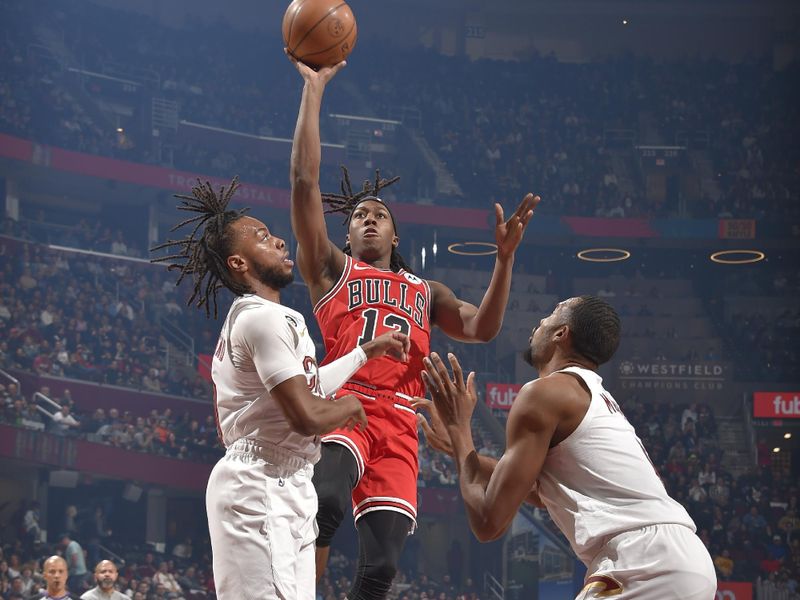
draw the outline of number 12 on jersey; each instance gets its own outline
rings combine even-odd
[[[359,346],[374,339],[376,332],[376,328],[379,318],[379,311],[375,308],[363,310],[362,315],[364,322],[362,333],[358,340]],[[382,325],[387,329],[393,329],[402,333],[408,336],[411,332],[411,326],[409,321],[400,315],[390,313],[385,315],[382,320]]]

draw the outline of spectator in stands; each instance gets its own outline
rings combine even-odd
[[[730,581],[733,575],[734,567],[734,562],[731,558],[729,549],[725,548],[722,552],[714,557],[714,562],[719,578],[726,581]]]
[[[204,586],[197,574],[195,566],[188,566],[182,575],[177,578],[178,582],[185,593],[200,592],[204,593]]]
[[[168,445],[171,433],[168,424],[167,419],[161,418],[157,422],[153,431],[155,444],[160,452],[164,452]]]
[[[58,435],[68,435],[77,434],[81,424],[70,414],[70,406],[66,403],[61,405],[61,409],[53,413],[52,420],[52,426],[51,431]]]
[[[38,587],[33,576],[33,568],[28,564],[23,565],[20,578],[22,582],[22,587],[21,596],[26,599],[34,596],[36,592],[35,591]]]
[[[89,564],[97,564],[100,559],[100,546],[106,544],[113,532],[106,522],[105,512],[102,506],[95,506],[92,518],[86,522],[82,530],[85,537],[89,540],[88,545],[88,556]]]
[[[78,508],[74,505],[67,505],[64,512],[63,527],[63,531],[71,536],[77,534],[78,530],[78,524],[77,520],[78,514]]]
[[[172,551],[172,555],[180,561],[184,562],[190,560],[193,554],[192,537],[186,537],[183,541],[175,545]]]
[[[143,452],[155,452],[154,437],[152,429],[148,426],[144,426],[141,430],[137,431],[134,436],[134,448]]]
[[[160,381],[158,377],[158,370],[152,368],[143,376],[142,383],[143,389],[150,391],[157,392],[161,392],[161,385]]]
[[[94,578],[97,585],[80,596],[80,600],[130,600],[129,597],[120,592],[114,588],[118,578],[118,571],[116,566],[111,560],[103,560],[98,562],[94,570]]]
[[[765,518],[760,513],[756,506],[752,506],[747,514],[743,517],[742,522],[745,530],[752,534],[758,536],[766,532],[768,524]]]
[[[106,419],[105,410],[102,408],[98,408],[92,413],[91,417],[82,419],[82,430],[89,434],[104,435],[101,429],[106,423]]]
[[[6,404],[12,404],[18,400],[24,400],[23,396],[19,390],[17,383],[11,382],[6,386],[5,395],[5,400]]]
[[[780,519],[777,526],[782,531],[786,533],[789,539],[791,539],[793,532],[800,529],[800,518],[797,517],[796,510],[791,508],[787,508],[785,515]]]
[[[84,552],[82,547],[76,540],[72,539],[68,533],[65,533],[60,536],[60,543],[64,551],[64,558],[68,567],[69,578],[68,579],[68,588],[78,593],[82,593],[86,586],[87,579],[89,574],[86,565]]]
[[[175,577],[169,570],[169,564],[167,561],[163,561],[158,565],[158,570],[153,577],[153,583],[157,586],[163,586],[167,598],[173,598],[177,599],[182,597],[182,589]]]
[[[716,472],[714,468],[706,462],[698,475],[698,483],[703,486],[712,485],[716,483]]]
[[[129,254],[128,247],[124,240],[123,234],[121,230],[117,230],[113,240],[110,245],[110,253],[124,256]]]
[[[688,493],[689,497],[693,502],[698,503],[702,503],[706,501],[708,497],[706,490],[702,485],[700,485],[699,481],[695,478],[690,488]]]
[[[144,557],[143,562],[138,568],[136,572],[139,578],[152,578],[156,574],[157,570],[156,566],[154,562],[154,556],[152,552],[147,552]]]
[[[23,519],[23,526],[25,533],[25,541],[28,548],[30,549],[40,540],[41,534],[41,529],[39,521],[40,517],[40,503],[37,501],[32,501],[28,509],[25,513]]]

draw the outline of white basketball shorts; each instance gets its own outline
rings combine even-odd
[[[266,448],[245,440],[239,440],[233,444],[212,470],[206,492],[207,513],[213,554],[213,571],[218,600],[315,600],[315,542],[317,535],[316,516],[318,501],[312,481],[313,465],[276,447]]]
[[[620,600],[714,600],[717,587],[715,571],[710,555],[701,540],[686,526],[675,524],[659,524],[622,533],[611,537],[588,566],[584,587],[575,600],[590,600],[604,598]]]

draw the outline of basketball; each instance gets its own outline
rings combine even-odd
[[[337,64],[346,58],[354,47],[357,37],[357,28],[355,18],[349,6],[340,0],[293,0],[285,12],[282,25],[282,30],[285,46],[293,57],[314,69]]]

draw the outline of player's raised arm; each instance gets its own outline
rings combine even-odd
[[[315,71],[289,56],[304,80],[302,96],[293,142],[290,167],[291,199],[291,220],[293,231],[298,241],[297,261],[302,277],[309,286],[313,297],[320,297],[330,288],[341,273],[344,265],[344,255],[328,238],[319,184],[321,157],[321,145],[319,127],[319,117],[325,85],[344,66],[344,62]]]
[[[424,434],[426,442],[428,446],[453,458],[455,454],[450,437],[445,426],[440,417],[433,402],[425,398],[415,397],[411,405],[417,412],[417,421]],[[498,458],[477,453],[480,478],[487,484],[498,463]],[[536,482],[525,499],[526,503],[542,508],[545,508],[538,493],[538,482]],[[429,412],[430,421],[423,415],[422,410]]]
[[[531,494],[545,459],[554,433],[559,422],[558,412],[552,408],[558,403],[559,391],[552,381],[538,380],[523,387],[512,406],[507,425],[506,451],[491,471],[475,450],[470,423],[477,397],[474,385],[474,374],[470,374],[466,384],[458,361],[453,355],[449,356],[453,373],[451,377],[442,361],[435,353],[425,361],[426,369],[423,377],[432,396],[439,416],[450,437],[455,460],[459,474],[459,483],[472,531],[480,541],[491,541],[501,536],[509,526],[522,502],[532,499]]]
[[[495,232],[497,255],[492,278],[479,307],[457,298],[447,286],[438,282],[430,281],[434,297],[433,308],[433,322],[452,338],[469,342],[485,342],[494,338],[500,330],[509,296],[514,257],[528,223],[540,198],[528,193],[509,219],[505,221],[502,206],[495,204],[496,225]]]

